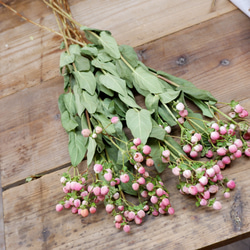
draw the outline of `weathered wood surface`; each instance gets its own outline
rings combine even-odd
[[[73,15],[75,19],[84,25],[101,29],[107,29],[112,31],[119,44],[127,44],[134,47],[156,39],[218,16],[233,10],[236,7],[227,0],[221,0],[217,2],[215,11],[211,11],[211,5],[212,1],[185,0],[171,1],[159,0],[155,1],[141,0],[137,1],[129,0],[119,2],[115,0],[107,1],[90,0],[86,1],[72,0],[71,3]],[[1,25],[0,30],[1,34],[0,39],[1,43],[0,52],[0,58],[6,58],[0,68],[0,97],[12,94],[20,90],[37,85],[58,75],[58,63],[60,38],[57,35],[51,34],[21,19],[0,6],[0,21]],[[55,19],[51,11],[41,1],[22,0],[24,1],[6,1],[12,7],[24,15],[41,25],[47,26],[58,31]]]
[[[249,68],[250,64],[249,55],[250,44],[249,27],[249,20],[227,0],[217,1],[216,11],[210,12],[211,1],[180,0],[167,2],[162,1],[138,1],[103,1],[104,6],[98,1],[83,1],[73,0],[71,4],[75,19],[86,25],[111,30],[120,44],[139,45],[136,49],[143,62],[152,67],[190,80],[198,87],[209,90],[221,101],[242,100],[243,105],[250,110]],[[249,235],[249,193],[248,189],[249,163],[245,158],[234,162],[230,168],[224,171],[227,176],[236,180],[237,188],[232,194],[232,199],[223,202],[225,208],[220,213],[207,209],[195,209],[193,200],[182,196],[174,189],[176,181],[167,170],[164,179],[169,189],[176,212],[175,216],[150,218],[141,226],[133,228],[130,236],[116,230],[112,224],[112,219],[101,208],[97,214],[84,220],[65,211],[59,214],[54,211],[55,204],[62,196],[58,175],[64,170],[48,174],[37,180],[4,191],[3,196],[6,249],[116,249],[120,248],[129,249],[157,249],[161,248],[176,249],[196,249],[235,238]],[[0,162],[2,187],[9,187],[31,175],[53,170],[68,163],[67,143],[68,139],[61,125],[56,100],[63,90],[62,80],[59,74],[58,67],[60,38],[23,21],[0,6],[0,64]],[[24,0],[22,1],[5,1],[26,16],[39,23],[57,29],[53,14],[39,1]],[[232,209],[242,209],[242,226],[240,231],[234,231],[233,220],[230,216]],[[96,11],[96,15],[91,15],[94,6]],[[4,223],[0,219],[1,229]]]
[[[250,73],[249,68],[250,60],[249,53],[249,19],[237,10],[206,22],[141,46],[137,48],[138,55],[146,65],[182,77],[191,81],[198,87],[209,90],[221,101],[228,101],[232,99],[242,100],[250,97],[250,89],[245,87],[249,84]],[[63,90],[62,78],[57,75],[52,79],[44,82],[32,88],[28,88],[0,100],[0,117],[6,117],[0,120],[0,143],[7,145],[0,148],[2,185],[6,186],[24,179],[28,176],[46,171],[63,165],[69,161],[67,150],[67,144],[68,138],[61,125],[57,105],[57,98]],[[223,60],[228,60],[229,65],[223,65]],[[184,65],[179,64],[183,57],[185,61]],[[58,61],[60,55],[55,53]],[[54,71],[59,75],[58,69]],[[58,67],[54,65],[53,69]]]

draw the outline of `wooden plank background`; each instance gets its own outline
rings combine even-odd
[[[4,189],[3,194],[3,206],[4,222],[0,219],[0,249],[4,243],[2,235],[5,229],[6,249],[82,249],[83,244],[87,249],[125,248],[130,249],[139,248],[156,249],[166,247],[170,249],[196,249],[218,243],[224,244],[227,240],[249,236],[249,200],[250,194],[248,190],[249,162],[245,158],[234,162],[230,168],[225,171],[226,175],[236,180],[237,188],[232,195],[232,199],[223,202],[224,206],[222,213],[208,209],[195,209],[193,200],[182,196],[174,189],[176,181],[167,170],[163,176],[171,193],[172,200],[177,215],[152,218],[148,217],[146,222],[138,227],[133,227],[131,234],[127,235],[114,228],[111,217],[107,216],[101,208],[96,215],[84,220],[65,211],[59,214],[54,211],[55,204],[62,196],[59,177],[69,162],[67,147],[68,138],[61,125],[57,102],[57,98],[63,91],[63,82],[59,74],[58,65],[60,53],[59,47],[61,38],[40,29],[24,21],[0,6],[0,108],[0,155],[1,185]],[[226,0],[217,1],[215,10],[211,11],[211,1],[191,0],[165,1],[161,0],[153,1],[75,1],[70,1],[74,18],[87,26],[111,30],[113,34],[120,44],[126,44],[134,46],[140,58],[146,65],[184,78],[193,82],[196,86],[211,91],[220,101],[227,102],[233,99],[241,100],[245,107],[250,111],[249,65],[250,67],[249,52],[250,46],[249,19]],[[36,22],[56,29],[56,23],[50,10],[39,0],[5,1],[18,11]],[[243,226],[240,231],[234,231],[233,220],[230,216],[232,209],[242,209]],[[43,177],[30,183],[22,183],[27,176],[44,173]],[[186,241],[181,240],[185,235]]]

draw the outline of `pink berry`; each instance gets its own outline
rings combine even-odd
[[[199,183],[198,183],[194,186],[196,186],[198,192],[200,193],[204,192],[204,186]]]
[[[138,170],[138,173],[143,174],[145,173],[145,168],[144,167],[140,167]]]
[[[218,180],[217,175],[216,175],[212,178],[211,179],[212,182],[217,182]]]
[[[197,136],[193,135],[191,138],[191,143],[194,144],[198,142],[199,140]]]
[[[166,158],[165,157],[161,157],[162,162],[164,163],[168,163],[170,161],[170,157]]]
[[[247,148],[244,152],[244,153],[246,156],[250,157],[250,148]]]
[[[96,164],[95,163],[94,168],[95,173],[99,173],[103,170],[103,166],[100,164]]]
[[[209,169],[208,170],[207,168],[206,173],[209,177],[213,177],[215,174],[215,170],[212,168]]]
[[[60,179],[60,182],[64,184],[66,181],[66,179],[63,175]]]
[[[235,153],[238,149],[236,145],[233,144],[228,147],[230,148],[228,148],[230,153]]]
[[[135,213],[132,211],[131,210],[128,214],[128,218],[129,220],[133,220],[135,217]]]
[[[156,204],[158,202],[158,198],[156,196],[152,196],[150,199],[150,201],[154,204]]]
[[[166,208],[170,203],[168,198],[167,198],[163,198],[162,201],[163,204]]]
[[[71,210],[72,213],[74,214],[78,213],[78,209],[76,207],[72,207]]]
[[[225,135],[227,133],[227,129],[223,126],[221,126],[219,132],[221,135]]]
[[[231,112],[227,115],[231,118],[235,118],[236,114],[235,112]]]
[[[139,184],[137,183],[133,183],[132,185],[132,189],[136,191],[139,189]]]
[[[248,111],[247,110],[243,110],[240,114],[239,112],[239,117],[244,118],[248,116]]]
[[[170,155],[170,151],[169,150],[165,150],[162,152],[162,156],[166,158],[168,158]]]
[[[98,134],[102,133],[103,129],[99,126],[98,125],[95,129],[96,134]]]
[[[92,132],[88,129],[83,129],[81,132],[81,134],[85,137],[89,137],[91,133]]]
[[[129,233],[130,231],[130,226],[128,225],[124,225],[123,230],[125,231],[123,232]]]
[[[219,181],[223,180],[223,175],[220,173],[216,175],[217,179],[217,181]]]
[[[63,205],[61,204],[57,204],[56,207],[56,211],[58,212],[63,210]]]
[[[152,158],[148,158],[146,161],[146,166],[150,167],[154,165],[154,162]]]
[[[151,147],[147,145],[146,144],[143,148],[143,153],[147,155],[151,153]]]
[[[180,174],[180,170],[182,170],[178,167],[176,167],[172,169],[172,173],[176,176],[179,176]]]
[[[112,174],[110,173],[106,173],[105,172],[104,177],[106,181],[111,181],[112,177]]]
[[[190,157],[195,158],[199,155],[198,154],[196,151],[191,151],[190,153]]]
[[[74,204],[74,198],[72,196],[69,200],[70,205],[73,206]]]
[[[70,184],[70,186],[71,190],[75,190],[75,185],[78,183],[74,181],[73,180]]]
[[[215,201],[213,205],[213,208],[216,210],[220,210],[222,207],[221,203],[219,201]]]
[[[116,228],[119,229],[121,228],[121,223],[116,222],[115,225]]]
[[[125,206],[122,205],[118,206],[118,210],[121,211],[125,210],[124,209],[124,207]]]
[[[81,201],[79,199],[75,199],[77,200],[74,200],[74,205],[77,209],[81,204]]]
[[[190,186],[189,188],[189,192],[191,195],[195,195],[199,192],[198,191],[196,186]]]
[[[210,137],[211,139],[216,141],[217,140],[219,139],[220,135],[217,131],[213,131],[215,132],[211,132]]]
[[[97,186],[98,187],[94,187],[93,190],[94,195],[98,196],[99,195],[101,194],[101,188]]]
[[[145,217],[145,213],[144,210],[140,210],[137,212],[137,216],[140,218],[141,218]]]
[[[219,169],[224,169],[225,167],[225,163],[220,160],[217,162],[217,165],[221,168]]]
[[[69,194],[69,190],[65,187],[63,187],[63,192],[67,194],[68,192]]]
[[[235,182],[232,180],[231,180],[227,183],[227,187],[231,189],[234,189],[235,187]]]
[[[192,149],[190,145],[188,144],[187,144],[183,146],[183,150],[186,154],[187,153],[191,152]]]
[[[185,118],[181,117],[177,119],[180,124],[183,124],[184,123],[184,119]]]
[[[210,192],[209,191],[205,191],[203,195],[203,198],[207,200],[210,198]]]
[[[111,123],[114,124],[118,123],[119,119],[117,116],[115,116],[111,118]]]
[[[234,111],[237,113],[241,113],[243,111],[243,107],[239,104],[238,104],[234,107]]]
[[[166,208],[160,207],[158,210],[160,214],[166,214],[166,211],[164,209]]]
[[[140,224],[142,223],[142,219],[140,217],[136,215],[134,219],[135,224],[139,225]]]
[[[152,191],[154,187],[154,184],[149,182],[150,183],[147,183],[146,187],[148,191]]]
[[[220,172],[220,167],[218,165],[214,165],[213,168],[215,172],[215,174],[221,173]]]
[[[159,212],[155,209],[152,213],[152,215],[157,216],[159,215]]]
[[[108,194],[109,190],[110,189],[106,186],[102,186],[101,189],[101,195],[105,195],[104,196]]]
[[[216,185],[211,185],[209,188],[209,192],[213,194],[218,192],[218,186]]]
[[[225,164],[230,164],[231,162],[231,160],[229,156],[225,156],[222,158],[222,162]]]
[[[201,199],[200,204],[202,206],[206,206],[208,202],[207,201],[206,199]]]
[[[202,176],[199,180],[200,184],[204,186],[207,185],[208,181],[208,178],[206,176]]]
[[[142,162],[144,159],[143,155],[141,153],[137,152],[136,154],[135,152],[133,159],[137,162]]]
[[[237,148],[241,148],[243,145],[242,140],[241,139],[237,139],[234,141],[234,145],[238,146],[237,147]]]
[[[212,150],[208,150],[207,154],[206,155],[207,158],[212,158],[213,156],[213,151]]]
[[[140,177],[137,181],[140,185],[144,185],[146,181],[145,180],[143,177]]]
[[[120,177],[121,182],[125,183],[129,182],[129,178],[130,179],[128,174],[122,174]]]
[[[64,206],[66,209],[67,209],[71,207],[70,201],[68,200],[66,200]]]
[[[96,208],[94,207],[90,207],[89,212],[92,214],[96,213]]]
[[[139,138],[135,138],[133,141],[134,145],[137,146],[141,144],[141,139]]]
[[[189,179],[191,176],[192,175],[190,170],[186,170],[183,172],[183,176],[187,179]]]
[[[114,207],[114,205],[112,204],[107,204],[106,207],[106,211],[107,213],[111,213],[113,211]]]
[[[179,111],[181,111],[185,109],[185,107],[183,103],[180,102],[176,105],[176,109]]]
[[[162,188],[158,188],[156,191],[156,195],[160,197],[161,196],[164,194],[164,190]]]
[[[213,123],[211,126],[211,128],[214,128],[217,132],[219,129],[219,125],[217,123]]]
[[[141,192],[141,196],[144,198],[146,198],[148,195],[147,190],[146,192],[145,190]]]
[[[119,223],[121,223],[123,219],[122,215],[118,214],[115,216],[115,221]]]
[[[230,193],[229,192],[225,192],[224,194],[224,198],[226,198],[226,199],[230,198]]]
[[[184,109],[184,110],[179,111],[179,115],[182,117],[186,117],[188,115],[188,111]]]
[[[171,133],[171,127],[170,126],[166,126],[164,129],[168,134]]]
[[[149,206],[147,205],[146,204],[143,208],[143,211],[148,211],[149,210]]]
[[[173,215],[175,212],[174,208],[170,207],[168,209],[168,213],[171,215]]]
[[[234,154],[235,159],[236,158],[240,158],[242,155],[242,154],[241,150],[237,150]]]

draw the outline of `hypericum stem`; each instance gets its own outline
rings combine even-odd
[[[186,117],[186,119],[190,122],[194,124],[199,128],[205,133],[208,135],[210,134],[203,128],[198,124],[189,118],[193,118],[191,117]]]
[[[236,122],[231,118],[221,111],[214,106],[209,106],[212,108],[217,112],[219,113],[226,118],[232,122],[233,124],[238,125],[237,122]],[[208,104],[207,104],[208,106],[210,105]]]
[[[161,79],[166,82],[176,87],[180,87],[181,86],[176,83],[162,76],[155,73],[151,73],[153,74],[159,78],[160,79]]]
[[[179,124],[178,120],[173,114],[169,108],[165,103],[162,103],[163,105],[169,113],[178,124]]]

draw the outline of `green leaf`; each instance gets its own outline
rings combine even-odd
[[[66,108],[64,102],[64,95],[66,94],[61,94],[58,99],[58,107],[61,114],[65,111],[66,111]]]
[[[159,94],[161,102],[166,103],[168,103],[174,100],[179,96],[180,92],[181,91],[175,91],[171,89],[168,89],[166,92]]]
[[[186,155],[183,150],[179,143],[178,143],[170,136],[166,136],[165,139],[169,144],[165,144],[167,145],[169,150],[175,155],[179,157],[179,154]]]
[[[136,53],[132,47],[127,45],[120,45],[119,48],[120,51],[123,56],[128,63],[134,68],[136,68],[138,65],[138,57]]]
[[[78,124],[74,119],[74,118],[70,116],[69,112],[66,109],[61,115],[61,119],[62,125],[67,132],[69,132],[74,129],[78,126]]]
[[[64,67],[65,66],[74,62],[74,55],[69,55],[66,51],[62,53],[61,52],[60,59],[60,68]]]
[[[133,78],[131,73],[132,73],[131,69],[129,68],[128,67],[121,59],[119,59],[115,61],[116,66],[116,70],[119,75],[122,79],[125,79],[129,88],[133,88]]]
[[[92,56],[94,56],[94,57],[98,55],[98,49],[92,45],[87,45],[81,48],[81,54]]]
[[[108,54],[112,57],[116,59],[118,59],[120,58],[120,54],[118,46],[116,41],[110,34],[105,31],[101,31],[99,39],[100,39],[100,43],[102,44],[105,51]]]
[[[101,75],[103,74],[99,71],[97,71],[95,76],[96,78],[96,80],[98,92],[100,91],[104,93],[109,96],[113,97],[114,96],[114,92],[111,90],[107,88],[102,84],[101,84],[99,79],[100,75]]]
[[[136,138],[140,138],[143,144],[144,143],[145,144],[146,143],[150,133],[151,133],[152,128],[151,115],[149,111],[144,109],[140,110],[140,111],[133,109],[129,109],[126,114],[126,120],[127,126],[131,131],[131,132],[135,139]]]
[[[175,120],[173,119],[171,115],[168,111],[164,106],[159,106],[158,109],[158,111],[161,117],[164,121],[168,123],[168,125],[173,126],[175,126],[177,124]]]
[[[133,98],[128,95],[124,96],[120,94],[119,93],[119,97],[121,101],[130,107],[141,109],[141,107],[136,103],[134,98]]]
[[[188,129],[193,130],[194,128],[197,132],[204,133],[204,130],[206,130],[206,127],[203,121],[203,118],[201,114],[192,112],[192,110],[188,109],[188,115],[186,119],[186,120],[183,125]]]
[[[91,63],[94,67],[106,70],[107,71],[113,75],[117,76],[117,77],[119,76],[116,70],[116,66],[113,63],[109,62],[102,62],[97,59],[93,59]]]
[[[158,125],[155,120],[152,119],[152,130],[149,136],[149,137],[154,138],[161,140],[165,140],[164,139],[166,133],[165,130]]]
[[[88,138],[83,137],[80,133],[70,132],[69,135],[69,141],[68,148],[71,161],[71,162],[73,166],[77,166],[83,159],[86,153],[87,148],[86,146],[88,139]]]
[[[209,109],[208,105],[207,105],[202,101],[195,98],[189,97],[188,98],[193,102],[194,102],[195,105],[200,108],[204,116],[211,118],[215,117],[214,116],[214,112],[213,109]]]
[[[83,100],[82,98],[83,102],[83,104],[90,114],[96,113],[95,112],[98,106],[98,100],[96,92],[94,95],[89,95],[88,92],[84,91],[82,93]]]
[[[70,92],[65,94],[64,95],[64,103],[66,108],[70,114],[74,115],[76,114],[75,101],[75,96],[71,93]]]
[[[86,72],[82,72],[76,71],[75,70],[74,75],[76,79],[76,80],[81,88],[86,90],[90,95],[94,95],[96,87],[96,80],[94,74],[90,71]]]
[[[97,145],[95,140],[91,137],[89,137],[89,139],[87,151],[87,164],[88,166],[92,163],[94,155],[95,155],[96,147]]]
[[[113,59],[102,49],[100,50],[99,51],[97,57],[99,61],[104,62],[104,63],[107,62],[111,61]]]
[[[118,77],[110,74],[111,73],[107,73],[104,75],[100,75],[99,79],[100,83],[104,85],[105,87],[114,91],[124,96],[126,96],[127,95],[126,90],[126,82]]]
[[[81,55],[81,47],[77,44],[73,44],[69,46],[69,50],[70,54]]]
[[[153,95],[150,93],[146,96],[145,100],[145,104],[148,110],[158,110],[158,106],[159,100],[160,99],[158,95]]]
[[[85,109],[85,107],[83,103],[82,89],[81,91],[81,89],[76,83],[73,88],[73,89],[75,96],[75,103],[77,112],[80,117],[81,117],[81,115]]]
[[[150,154],[152,158],[154,161],[154,165],[156,169],[158,172],[159,173],[163,172],[166,169],[167,165],[167,164],[162,162],[161,157],[162,159],[162,152],[160,143],[157,140],[149,138],[148,144],[151,148],[151,152]]]
[[[82,56],[76,55],[75,58],[75,65],[77,69],[77,71],[89,71],[90,69],[90,62],[88,58]]]
[[[143,68],[142,66],[138,66],[133,72],[132,74],[133,76],[134,82],[136,82],[141,89],[149,91],[151,93],[162,93],[163,91],[163,87],[161,83],[157,77],[152,74],[148,71]]]

